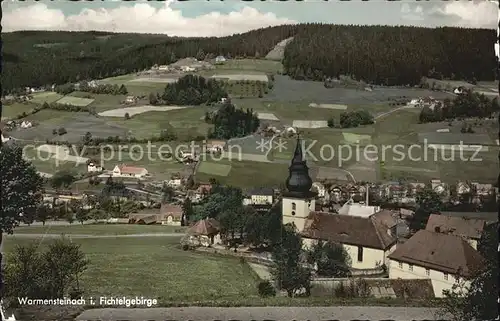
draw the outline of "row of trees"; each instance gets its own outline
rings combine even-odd
[[[164,91],[161,95],[152,93],[149,96],[150,105],[159,105],[163,104],[174,105],[195,105],[215,103],[220,101],[223,98],[227,97],[227,93],[221,85],[215,80],[211,79],[207,80],[203,77],[195,75],[186,75],[174,83],[167,84]]]
[[[79,91],[88,92],[95,94],[121,95],[127,95],[128,91],[125,85],[123,84],[122,83],[119,87],[117,84],[98,84],[94,86],[90,86],[89,83],[84,81],[85,82],[80,82],[79,85],[78,89]]]
[[[213,129],[210,130],[208,134],[208,138],[228,139],[236,137],[242,137],[253,133],[260,127],[260,121],[256,113],[254,113],[252,109],[242,110],[244,109],[237,109],[234,105],[229,102],[227,102],[220,107],[216,113],[205,115],[205,121],[214,125]]]
[[[428,107],[424,107],[421,111],[419,117],[420,123],[447,121],[463,118],[477,117],[480,118],[491,118],[494,113],[500,111],[500,107],[497,96],[492,100],[488,99],[485,95],[470,90],[466,90],[465,92],[457,96],[455,99],[451,100],[447,98],[442,103],[440,102],[432,109]]]
[[[259,57],[267,53],[279,42],[290,37],[295,37],[286,47],[284,55],[284,68],[286,73],[297,79],[309,79],[320,80],[341,74],[351,75],[355,78],[378,84],[417,84],[421,77],[491,80],[495,77],[494,67],[495,57],[492,45],[496,40],[495,31],[482,29],[397,27],[383,26],[350,26],[313,23],[313,24],[285,25],[254,30],[246,33],[219,38],[178,38],[159,35],[130,35],[108,34],[108,40],[102,41],[102,35],[94,32],[29,32],[15,32],[4,36],[3,73],[2,94],[27,86],[39,86],[77,82],[83,79],[99,79],[144,70],[155,64],[170,64],[181,58],[187,57],[210,58],[220,54],[229,57]],[[41,43],[57,43],[57,46],[37,46]]]
[[[358,111],[344,112],[340,115],[338,125],[335,121],[335,118],[331,117],[327,120],[328,127],[332,128],[336,127],[345,128],[352,128],[364,125],[374,124],[374,119],[372,115],[368,111],[364,110],[360,110]]]

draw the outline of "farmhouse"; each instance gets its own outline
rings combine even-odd
[[[224,64],[222,63],[226,62],[226,58],[223,56],[217,56],[215,60],[215,63],[218,64]]]
[[[464,239],[454,235],[441,233],[425,230],[420,230],[413,236],[403,244],[398,246],[396,250],[388,256],[390,261],[389,268],[389,277],[392,279],[430,279],[433,286],[435,297],[443,297],[444,290],[451,290],[457,280],[463,280],[466,284],[470,284],[468,280],[480,269],[483,263],[483,259],[479,253]]]
[[[161,71],[169,71],[169,66],[167,65],[161,65],[159,66],[158,66],[156,70]]]
[[[473,248],[477,250],[477,246],[487,222],[479,219],[469,219],[457,217],[452,217],[435,214],[431,214],[429,218],[425,229],[432,232],[450,234],[464,238]]]
[[[142,178],[149,175],[147,170],[145,168],[139,167],[133,167],[123,164],[121,165],[116,165],[112,173],[113,176],[122,177],[124,176],[129,177]]]
[[[206,147],[206,151],[211,152],[218,152],[223,151],[225,146],[226,146],[226,142],[221,140],[211,140],[207,142]]]
[[[127,96],[125,100],[125,103],[132,104],[132,103],[136,103],[138,99],[137,97],[133,96]]]
[[[169,225],[180,226],[182,222],[182,218],[183,212],[182,207],[178,205],[168,204],[162,204],[160,210],[160,216],[163,217],[161,221],[163,225]]]
[[[387,256],[394,250],[397,239],[396,231],[397,222],[390,211],[380,211],[376,213],[361,213],[364,215],[353,215],[335,214],[315,211],[316,207],[315,200],[316,194],[311,192],[312,182],[308,172],[308,168],[304,159],[300,141],[298,141],[289,170],[289,176],[286,182],[287,191],[283,192],[282,205],[282,218],[284,224],[293,224],[303,238],[305,247],[309,247],[319,240],[331,241],[341,244],[349,254],[353,269],[379,269],[388,262]]]
[[[248,199],[245,201],[246,205],[269,205],[273,204],[274,192],[275,191],[271,188],[257,188],[250,190],[248,193]]]
[[[103,171],[103,167],[94,162],[89,162],[87,166],[87,171],[90,172],[101,172]]]

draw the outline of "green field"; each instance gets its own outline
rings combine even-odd
[[[57,160],[51,157],[52,155],[46,152],[42,151],[38,151],[34,149],[30,148],[24,148],[24,156],[28,158],[32,164],[36,167],[37,170],[44,173],[53,174],[58,171],[64,170],[68,170],[77,173],[85,173],[87,170],[86,164],[77,164],[74,162]]]
[[[38,105],[31,102],[27,102],[19,103],[15,102],[17,103],[9,104],[2,104],[2,120],[7,119],[11,119],[24,113],[29,113],[35,109]]]
[[[175,110],[171,110],[167,112],[157,111],[153,111],[135,115],[130,119],[126,120],[121,118],[111,117],[106,118],[110,124],[114,124],[128,128],[132,135],[138,139],[147,139],[154,135],[160,135],[163,130],[169,130],[174,132],[180,141],[188,141],[193,139],[197,136],[206,136],[208,130],[211,126],[201,119],[209,109],[208,107],[198,106],[198,107]]]
[[[231,165],[214,162],[202,161],[198,166],[198,172],[203,173],[207,175],[221,176],[224,177],[228,176],[231,170]]]
[[[282,72],[283,68],[281,62],[277,61],[273,61],[261,59],[230,59],[222,64],[215,65],[217,71],[235,70],[242,71],[256,71],[266,73],[275,73]]]
[[[200,300],[241,298],[257,296],[256,289],[257,277],[246,263],[241,263],[237,258],[226,258],[200,254],[189,251],[184,251],[179,248],[180,237],[132,237],[134,238],[73,239],[73,243],[79,243],[90,261],[89,269],[83,274],[81,282],[86,296],[120,296],[157,298],[163,301],[187,301],[191,302]],[[32,240],[10,236],[4,240],[4,252],[8,261],[10,253],[15,245],[27,244],[34,242],[41,245],[41,249],[50,242],[49,238]]]
[[[76,97],[81,98],[88,99],[88,97],[92,97],[93,101],[87,107],[94,107],[97,112],[102,112],[108,110],[119,108],[121,108],[124,106],[120,102],[124,101],[127,95],[116,95],[96,94],[85,92],[75,91],[65,97]]]
[[[48,91],[46,92],[34,93],[33,96],[32,94],[33,98],[31,101],[38,104],[42,104],[45,102],[50,103],[48,104],[55,102],[63,97],[63,95],[61,95],[55,92]]]
[[[60,234],[71,235],[75,234],[88,235],[125,235],[151,233],[172,233],[185,230],[184,227],[160,225],[148,225],[126,224],[88,224],[82,225],[76,222],[70,226],[46,225],[48,226],[25,226],[17,227],[14,232],[16,234]]]
[[[94,100],[94,99],[87,98],[83,98],[67,95],[69,96],[65,96],[57,101],[58,104],[64,104],[82,107],[85,107],[91,104]]]

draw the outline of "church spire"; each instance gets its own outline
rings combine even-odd
[[[293,157],[289,169],[289,175],[286,181],[287,191],[299,195],[304,195],[308,194],[312,186],[312,180],[309,175],[309,170],[306,163],[303,152],[302,147],[302,141],[298,135],[297,138],[297,142]]]

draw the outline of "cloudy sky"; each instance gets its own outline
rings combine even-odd
[[[302,2],[290,1],[286,2],[266,1],[245,2],[237,0],[215,1],[194,0],[182,2],[178,1],[156,2],[139,1],[129,2],[107,0],[91,2],[84,1],[76,2],[61,1],[41,2],[4,0],[2,4],[3,15],[2,20],[3,32],[19,30],[96,30],[122,32],[164,33],[179,36],[218,36],[247,31],[256,28],[288,23],[305,22],[323,22],[339,24],[388,25],[411,25],[432,27],[439,26],[455,26],[497,29],[498,21],[498,4],[483,0],[465,1],[434,1],[418,2],[414,0],[390,2],[382,0],[340,2],[336,1],[306,0]]]

